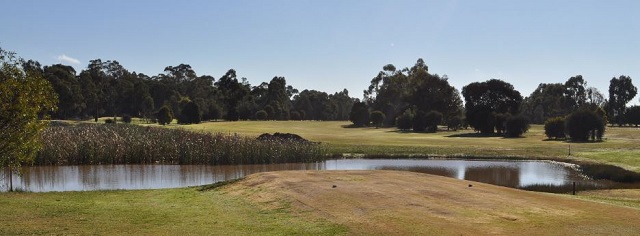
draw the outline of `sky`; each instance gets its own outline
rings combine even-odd
[[[289,84],[300,90],[311,89],[333,93],[347,88],[351,97],[361,98],[372,78],[388,63],[400,68],[413,66],[419,57],[424,59],[431,73],[448,76],[451,84],[459,90],[469,83],[495,78],[511,83],[524,96],[528,96],[541,83],[563,83],[574,75],[582,75],[588,86],[596,87],[607,98],[610,79],[622,75],[630,76],[636,86],[640,85],[640,1],[634,0],[552,0],[419,1],[401,0],[219,0],[185,1],[148,0],[76,1],[22,1],[2,1],[0,19],[0,48],[16,52],[21,58],[37,60],[45,66],[59,63],[73,66],[78,72],[86,68],[91,59],[116,60],[127,69],[152,76],[162,73],[165,67],[183,63],[191,65],[198,75],[210,75],[217,79],[230,69],[235,69],[239,77],[246,77],[253,86],[270,80],[275,76],[284,76]],[[638,103],[637,96],[632,103]]]

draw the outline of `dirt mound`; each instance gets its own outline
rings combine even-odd
[[[291,142],[308,143],[312,143],[311,141],[307,140],[296,134],[288,133],[279,133],[277,132],[273,134],[273,135],[268,133],[260,134],[262,135],[258,136],[257,140],[266,141]]]

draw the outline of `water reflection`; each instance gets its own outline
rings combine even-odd
[[[381,169],[414,171],[488,183],[517,188],[526,188],[530,186],[561,186],[569,184],[575,181],[582,182],[589,181],[578,172],[567,165],[555,162],[539,161],[457,160],[395,160],[345,159],[313,163],[254,165],[215,166],[197,165],[102,165],[80,166],[41,166],[24,168],[24,174],[20,177],[14,176],[14,187],[24,190],[36,192],[57,191],[78,191],[116,189],[146,189],[169,188],[202,185],[222,181],[240,178],[247,175],[260,172],[286,170],[370,170]],[[0,171],[0,185],[6,190],[8,183],[6,172]]]

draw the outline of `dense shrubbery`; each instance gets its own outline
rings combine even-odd
[[[525,117],[520,115],[518,116],[512,116],[507,119],[505,123],[505,136],[508,137],[518,137],[527,132],[530,127],[529,122],[529,120]]]
[[[544,126],[545,134],[550,140],[552,138],[557,139],[563,139],[566,137],[565,134],[565,119],[562,117],[556,117],[554,118],[550,118],[546,121]]]
[[[429,132],[436,132],[437,130],[437,126],[442,122],[443,114],[437,111],[430,111],[425,114],[426,121],[426,131]]]
[[[171,123],[171,122],[173,119],[173,114],[171,110],[167,106],[163,106],[158,112],[157,116],[157,120],[159,124],[164,125]]]
[[[255,119],[258,120],[263,121],[268,119],[268,113],[264,110],[259,110],[255,115]]]
[[[396,118],[396,125],[398,129],[403,130],[410,130],[412,127],[413,113],[408,108],[403,114]]]
[[[581,142],[590,140],[594,141],[598,140],[602,140],[605,130],[605,125],[602,117],[598,116],[594,111],[586,110],[579,110],[569,115],[566,120],[566,132],[573,142],[574,141]]]
[[[260,141],[253,138],[234,135],[214,134],[193,132],[177,129],[170,129],[125,125],[85,125],[48,127],[42,134],[43,148],[37,155],[35,165],[71,165],[94,164],[147,164],[156,163],[179,164],[257,164],[318,161],[324,158],[324,152],[321,145],[312,143],[273,141]]]
[[[130,124],[132,121],[132,117],[130,115],[126,114],[124,115],[123,115],[121,119],[122,121],[123,122],[127,124]]]
[[[385,119],[385,114],[380,111],[373,111],[370,115],[370,119],[372,124],[376,127],[380,127],[382,126]]]

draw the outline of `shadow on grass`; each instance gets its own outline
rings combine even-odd
[[[503,134],[499,134],[495,133],[491,134],[475,133],[464,133],[460,134],[454,134],[446,136],[444,137],[455,138],[462,138],[460,137],[467,138],[477,138],[496,137],[504,137]]]
[[[222,181],[210,184],[204,185],[197,187],[197,190],[200,191],[209,191],[214,190],[221,187],[231,184],[235,183],[244,179],[245,178],[240,178],[231,180],[223,181]]]

